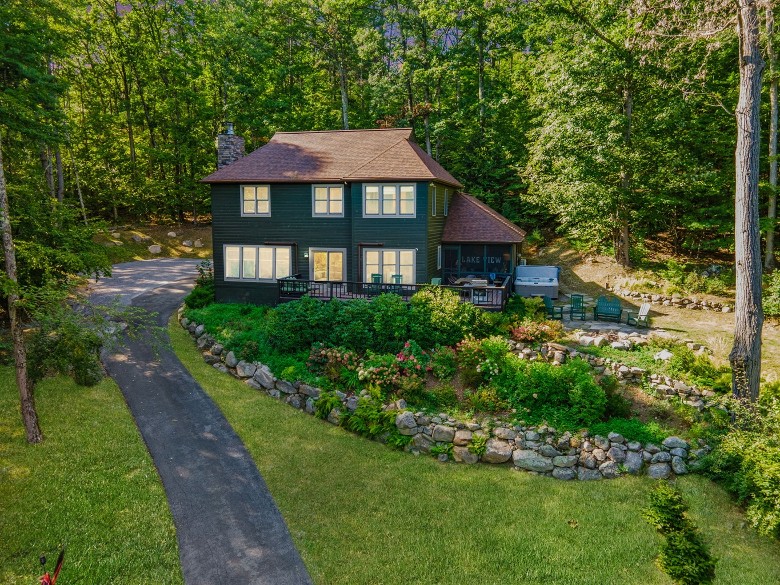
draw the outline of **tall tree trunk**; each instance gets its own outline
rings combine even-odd
[[[52,169],[50,148],[45,144],[41,146],[40,153],[40,160],[46,184],[52,199],[56,197],[53,173]]]
[[[64,177],[62,161],[61,150],[59,146],[55,150],[55,158],[57,182],[57,199],[59,203],[63,203],[65,190]]]
[[[345,65],[340,58],[338,62],[339,84],[341,99],[342,119],[343,129],[347,130],[349,129],[348,112],[347,76]]]
[[[618,227],[617,246],[615,250],[616,260],[619,264],[625,267],[630,267],[630,229],[627,205],[632,196],[632,171],[625,162],[620,171],[622,202],[618,203],[617,211]],[[630,152],[632,141],[633,103],[633,79],[631,71],[632,65],[630,55],[627,59],[627,72],[623,94],[622,112],[624,119],[623,144],[626,155]]]
[[[28,443],[40,443],[43,438],[40,429],[35,405],[32,385],[28,376],[26,350],[24,339],[23,326],[17,310],[18,295],[13,287],[7,294],[8,311],[11,327],[17,386],[19,390],[22,420],[25,428]],[[5,271],[9,280],[15,285],[17,281],[16,270],[16,261],[10,221],[10,213],[3,167],[2,150],[2,138],[0,134],[0,226],[5,264]]]
[[[70,157],[73,166],[73,170],[76,188],[80,207],[85,225],[88,225],[88,220],[83,197],[82,192],[80,186],[80,182],[77,165],[72,153],[68,147],[68,153]]]
[[[484,136],[485,123],[484,80],[485,57],[484,50],[484,25],[481,19],[478,22],[477,36],[478,62],[478,90],[479,112],[480,136],[481,140]]]
[[[776,67],[776,55],[773,41],[774,29],[773,8],[770,4],[766,10],[767,56],[769,68],[770,84],[769,98],[770,102],[769,153],[769,193],[768,217],[770,224],[766,237],[766,245],[764,267],[767,271],[774,270],[776,267],[774,239],[776,227],[777,211],[777,190],[778,170],[777,151],[778,129],[778,83]]]
[[[736,111],[737,131],[737,142],[735,156],[736,179],[735,202],[736,291],[734,344],[729,357],[732,369],[732,387],[735,398],[754,400],[758,398],[759,391],[761,360],[761,338],[763,319],[761,292],[761,271],[758,182],[760,143],[760,106],[763,65],[760,48],[758,13],[755,0],[739,0],[738,23],[740,82],[739,100]]]

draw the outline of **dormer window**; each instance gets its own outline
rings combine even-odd
[[[363,213],[364,217],[415,217],[416,213],[415,198],[415,184],[365,184],[364,189],[364,198]]]
[[[270,201],[270,185],[241,185],[241,192],[242,201],[241,216],[271,216]]]
[[[344,189],[342,185],[313,185],[313,202],[312,217],[344,217]]]

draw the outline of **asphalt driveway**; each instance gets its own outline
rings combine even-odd
[[[252,459],[222,413],[168,348],[157,354],[141,339],[128,341],[121,351],[102,358],[107,370],[120,387],[161,477],[176,526],[182,569],[186,585],[249,584],[287,585],[310,584],[311,580],[290,536],[286,525]],[[105,303],[118,296],[121,302],[157,313],[157,323],[164,326],[192,286],[197,273],[195,267],[199,261],[186,259],[156,259],[117,265],[113,277],[92,286],[92,300]]]

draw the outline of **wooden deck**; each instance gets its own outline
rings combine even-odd
[[[278,280],[278,302],[281,303],[307,296],[324,301],[335,299],[343,300],[360,299],[371,299],[381,294],[397,294],[408,302],[413,295],[420,290],[439,285],[349,282],[315,281],[291,277]],[[446,285],[440,287],[455,291],[462,302],[469,302],[483,309],[491,311],[500,311],[504,309],[511,290],[511,278],[507,277],[499,286],[471,286],[467,284],[460,286]]]

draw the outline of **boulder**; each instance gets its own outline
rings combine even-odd
[[[687,450],[689,448],[689,444],[684,440],[676,436],[672,436],[665,439],[661,444],[668,449],[682,448]]]
[[[335,408],[328,414],[327,421],[334,425],[338,426],[340,424],[341,416],[341,412],[339,408]]]
[[[211,350],[212,354],[217,356],[221,355],[224,350],[224,346],[222,344],[216,343],[211,347]]]
[[[599,435],[597,435],[593,438],[593,442],[597,447],[606,451],[610,448],[610,441],[604,437]]]
[[[287,394],[294,394],[296,391],[295,387],[290,382],[283,380],[276,380],[275,387],[281,392]]]
[[[552,472],[553,477],[560,480],[566,481],[573,480],[577,478],[577,471],[570,467],[555,467]]]
[[[486,442],[486,450],[481,459],[484,462],[498,464],[506,462],[511,458],[513,449],[509,442],[501,439],[491,438]]]
[[[153,254],[159,254],[163,251],[160,245],[154,244],[155,245],[151,245],[148,247],[148,251]]]
[[[198,324],[200,325],[197,325],[194,331],[195,338],[196,337],[200,337],[205,331],[205,326],[202,324]]]
[[[449,443],[453,441],[456,431],[454,428],[442,425],[436,425],[433,430],[433,440],[439,442],[447,442]]]
[[[525,439],[529,441],[538,441],[540,437],[540,436],[538,432],[531,430],[529,430],[525,432]]]
[[[621,434],[613,432],[609,432],[608,437],[609,441],[613,443],[624,443],[625,441],[624,437]]]
[[[479,456],[476,454],[471,452],[467,447],[459,446],[454,446],[453,449],[453,458],[456,462],[470,464],[476,464],[479,460]]]
[[[293,394],[288,396],[285,402],[291,406],[297,409],[301,409],[304,402],[302,398],[299,394]]]
[[[249,378],[253,377],[256,372],[257,368],[255,364],[243,361],[239,361],[236,366],[236,375],[241,378]]]
[[[119,232],[112,232],[110,236],[116,239],[117,239],[121,237],[121,233]]]
[[[603,475],[597,470],[580,467],[577,471],[577,476],[580,481],[586,481],[601,480]]]
[[[194,247],[196,248],[200,248],[204,246],[204,245],[200,239],[196,239],[194,242]]]
[[[320,389],[306,384],[301,384],[298,390],[302,394],[315,399],[319,398],[321,391]]]
[[[604,463],[599,466],[599,471],[605,479],[613,479],[619,477],[620,473],[618,465],[615,461],[609,461]]]
[[[238,361],[233,351],[229,351],[226,356],[225,359],[225,365],[228,367],[234,367],[237,365]]]
[[[638,474],[641,470],[643,466],[644,462],[642,455],[638,452],[634,451],[630,451],[626,453],[625,461],[623,463],[625,470],[629,473],[634,474]]]
[[[493,430],[493,434],[496,438],[506,440],[514,440],[518,434],[514,430],[504,427],[497,427]]]
[[[660,463],[668,463],[672,458],[671,454],[667,452],[664,451],[654,454],[651,460],[651,464]]]
[[[612,461],[618,463],[623,463],[626,459],[626,452],[619,448],[612,446],[607,452],[607,457]]]
[[[400,412],[396,417],[395,424],[398,429],[400,434],[410,436],[416,434],[417,424],[413,413],[408,411]]]
[[[560,455],[553,458],[553,465],[556,467],[570,468],[575,466],[578,459],[576,455]]]
[[[456,432],[453,439],[453,444],[457,446],[467,446],[471,441],[473,433],[469,430],[462,429],[457,431]]]
[[[683,475],[688,473],[688,468],[683,458],[677,456],[673,456],[671,463],[671,467],[675,474],[679,475]]]
[[[411,447],[420,451],[427,454],[431,452],[434,442],[431,438],[424,434],[418,432],[413,438],[411,443]]]
[[[184,240],[182,243],[183,246],[188,247],[192,247],[193,243],[191,240]]]
[[[552,458],[553,457],[560,456],[562,452],[560,452],[551,445],[547,444],[543,444],[537,451],[543,456]]]
[[[553,470],[554,466],[551,458],[544,457],[532,450],[523,450],[519,449],[514,451],[512,455],[513,462],[515,466],[524,469],[537,472],[548,472]]]
[[[256,368],[256,370],[252,378],[264,387],[264,388],[269,390],[274,388],[275,383],[275,379],[268,366],[262,365]]]
[[[648,476],[654,479],[666,479],[670,477],[671,473],[671,469],[669,463],[652,463],[648,468],[647,472]]]

